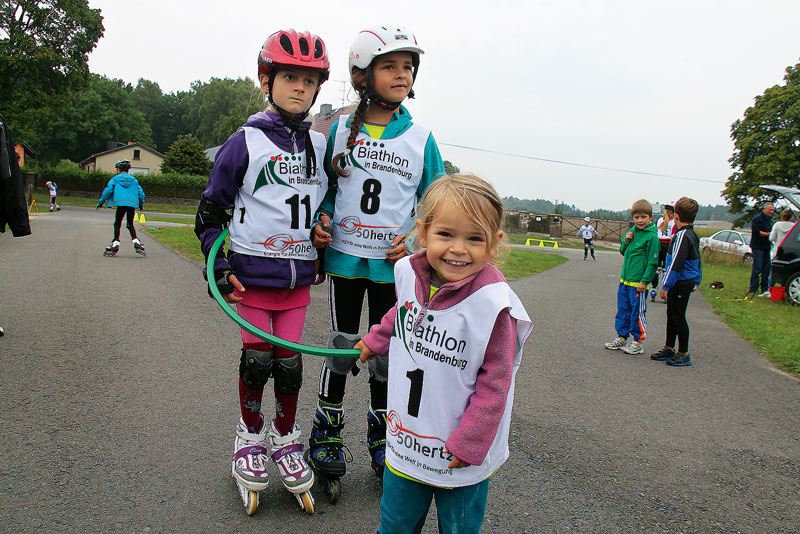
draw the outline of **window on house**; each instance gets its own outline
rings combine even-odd
[[[133,159],[135,160],[139,160],[141,151],[135,149],[133,152]]]

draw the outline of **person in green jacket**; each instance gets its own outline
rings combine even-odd
[[[644,351],[641,345],[646,336],[646,315],[648,284],[653,278],[657,268],[660,246],[656,227],[652,220],[652,205],[646,200],[642,199],[635,202],[630,211],[635,224],[624,236],[621,242],[620,251],[624,258],[617,296],[617,312],[615,318],[615,328],[618,336],[612,341],[605,343],[606,348],[612,350],[621,350],[628,354],[640,354]]]

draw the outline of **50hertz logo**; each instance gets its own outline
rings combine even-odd
[[[292,240],[292,236],[285,234],[279,234],[268,237],[263,243],[257,243],[264,246],[268,250],[276,252],[282,252],[289,248],[290,246],[309,241],[310,240]]]
[[[347,216],[337,223],[336,223],[340,228],[343,234],[349,235],[358,232],[361,228],[378,229],[395,229],[399,227],[371,226],[362,224],[360,220],[357,216]]]

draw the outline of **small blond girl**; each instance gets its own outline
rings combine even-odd
[[[484,517],[488,492],[488,479],[508,458],[508,437],[515,376],[522,356],[522,347],[533,327],[524,307],[494,264],[502,237],[503,205],[493,187],[476,176],[457,174],[441,178],[431,185],[423,198],[414,247],[422,250],[397,262],[395,272],[398,303],[357,345],[363,362],[377,354],[388,355],[390,361],[386,461],[379,533],[406,531],[409,525],[423,525],[433,497],[436,501],[441,532],[478,533]]]

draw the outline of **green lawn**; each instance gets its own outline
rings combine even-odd
[[[157,204],[145,202],[144,211],[147,217],[147,212],[154,212],[184,214],[189,214],[194,215],[197,211],[197,206],[191,206],[171,204]],[[62,206],[95,207],[99,196],[96,198],[88,198],[72,196],[57,196],[57,203]],[[49,194],[34,193],[34,197],[39,207],[40,212],[45,211],[49,209]]]
[[[750,266],[712,258],[704,255],[702,260],[703,282],[700,291],[708,300],[714,311],[733,329],[741,336],[760,349],[768,359],[784,370],[800,376],[800,330],[797,326],[800,315],[800,307],[794,307],[784,301],[778,302],[765,298],[754,298],[750,300],[739,300],[747,293],[751,270]],[[722,281],[725,287],[720,290],[708,288],[708,284],[714,281]]]

